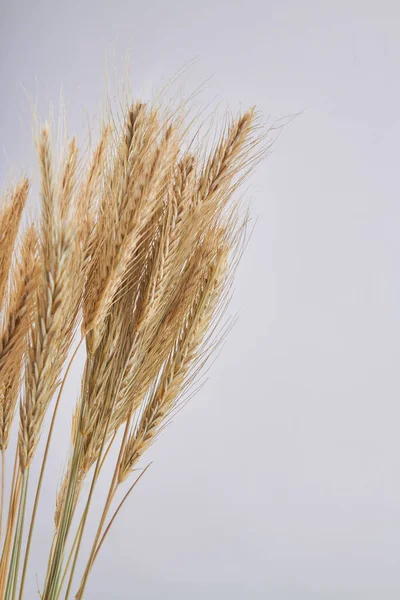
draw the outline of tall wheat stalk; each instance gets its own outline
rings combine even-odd
[[[73,415],[67,465],[54,508],[54,535],[40,581],[42,599],[83,598],[92,568],[111,526],[140,477],[134,475],[140,459],[188,397],[188,393],[225,331],[219,324],[229,298],[233,275],[243,247],[247,219],[234,193],[264,152],[254,109],[230,120],[211,152],[198,136],[190,138],[192,127],[185,125],[184,111],[151,103],[135,102],[126,105],[123,114],[105,124],[92,155],[80,156],[75,138],[63,148],[54,149],[48,124],[41,129],[37,141],[41,189],[41,219],[19,226],[30,186],[25,178],[6,193],[0,208],[0,444],[2,472],[0,494],[0,600],[13,600],[33,597],[25,585],[42,486],[65,381],[79,346],[87,350],[80,392]],[[106,461],[115,461],[103,506],[88,556],[81,556],[81,545],[94,494],[102,494],[96,484]],[[11,427],[18,403],[19,413],[16,456],[8,456]],[[49,408],[51,412],[42,457],[36,455]],[[9,498],[5,497],[6,466],[13,463]],[[37,482],[30,475],[33,460],[41,461]],[[76,351],[65,365],[74,341]],[[78,560],[82,576],[75,582]],[[79,516],[76,505],[81,497],[82,512]],[[134,478],[126,491],[125,481]]]

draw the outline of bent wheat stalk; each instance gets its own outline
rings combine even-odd
[[[226,330],[220,323],[230,296],[233,275],[243,247],[247,219],[234,192],[264,153],[258,118],[253,108],[231,121],[210,152],[207,141],[201,142],[198,131],[191,140],[191,126],[185,125],[184,109],[137,101],[126,105],[122,115],[109,115],[93,153],[80,156],[75,138],[55,149],[48,124],[41,129],[37,139],[40,179],[40,220],[20,224],[30,185],[26,178],[8,190],[0,207],[0,444],[2,472],[0,499],[0,600],[32,598],[33,589],[28,589],[30,552],[35,539],[35,525],[41,503],[41,490],[52,445],[64,385],[79,348],[86,353],[80,393],[75,405],[66,468],[54,505],[54,533],[44,570],[38,574],[42,600],[68,599],[72,591],[79,600],[84,597],[91,571],[109,531],[144,471],[133,477],[144,454],[188,398],[188,393]],[[106,462],[114,462],[100,515],[87,557],[81,552],[93,496],[102,495],[98,480]],[[18,403],[19,407],[18,440],[8,506],[5,500],[6,465],[12,424]],[[44,432],[45,449],[37,482],[30,471]],[[48,430],[46,417],[58,387],[59,391]],[[82,574],[80,582],[75,580],[78,563]],[[70,350],[72,354],[64,375],[63,370]],[[135,478],[126,492],[125,481]],[[79,518],[78,500],[83,508]]]

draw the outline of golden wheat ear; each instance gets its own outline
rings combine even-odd
[[[27,355],[23,396],[20,407],[19,451],[21,470],[25,470],[30,466],[39,438],[44,417],[59,380],[60,373],[72,341],[78,311],[80,290],[82,289],[82,277],[80,271],[80,239],[76,232],[80,228],[72,216],[76,213],[70,199],[73,193],[73,179],[76,167],[75,144],[70,145],[67,162],[63,175],[58,178],[58,184],[54,168],[51,150],[50,129],[46,126],[42,130],[38,143],[38,151],[41,176],[41,202],[42,214],[40,232],[40,246],[39,259],[41,272],[38,285],[32,322],[29,332],[29,344]]]
[[[127,478],[143,453],[153,442],[176,407],[187,382],[187,378],[201,354],[200,350],[207,331],[215,315],[223,293],[224,282],[226,278],[228,248],[217,250],[214,257],[208,265],[203,265],[202,273],[193,284],[193,294],[190,305],[180,322],[176,321],[175,326],[175,341],[159,377],[152,387],[143,408],[134,425],[131,435],[125,448],[119,471],[118,479],[121,483]],[[215,246],[219,241],[217,235],[210,243]]]
[[[31,225],[23,236],[20,252],[11,271],[10,291],[8,304],[3,314],[2,325],[0,337],[0,355],[1,407],[2,412],[0,421],[1,435],[1,448],[6,450],[9,439],[10,428],[19,391],[22,361],[26,350],[27,335],[32,319],[34,304],[34,298],[38,282],[39,268],[37,251],[38,247],[38,239],[35,226]]]
[[[38,282],[39,267],[38,260],[38,238],[35,226],[31,225],[24,235],[21,245],[20,253],[11,269],[9,298],[5,309],[3,313],[0,334],[0,377],[4,377],[7,370],[20,362],[28,330],[32,317],[34,293]]]
[[[7,292],[7,286],[9,271],[12,261],[13,252],[23,210],[27,199],[29,188],[29,181],[25,178],[14,187],[6,196],[5,202],[0,207],[0,309]]]
[[[128,111],[127,130],[123,136],[123,144],[124,152],[118,149],[105,191],[97,226],[97,239],[89,271],[84,304],[84,332],[87,336],[89,350],[92,354],[100,342],[105,320],[132,261],[132,255],[149,235],[154,218],[160,208],[160,200],[165,188],[165,180],[172,167],[177,151],[176,131],[170,126],[159,129],[156,110],[146,110],[141,104],[136,119],[132,118],[132,111]]]

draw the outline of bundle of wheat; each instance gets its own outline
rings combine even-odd
[[[214,148],[205,156],[203,144],[188,144],[188,128],[180,111],[164,110],[159,105],[136,102],[126,107],[122,119],[111,119],[102,130],[99,143],[90,157],[79,156],[75,138],[65,146],[56,167],[49,126],[43,127],[37,139],[41,187],[41,222],[31,222],[21,231],[20,223],[30,184],[24,179],[9,191],[0,207],[0,447],[2,463],[0,526],[4,524],[0,568],[0,598],[22,600],[41,489],[63,387],[78,348],[84,344],[86,355],[81,390],[73,415],[68,465],[55,502],[54,536],[43,574],[42,600],[54,600],[73,591],[76,566],[96,485],[111,447],[119,444],[102,514],[75,593],[82,599],[93,564],[112,524],[138,479],[117,503],[125,481],[134,474],[137,463],[187,397],[187,393],[225,331],[218,325],[228,300],[234,271],[243,246],[247,217],[233,193],[264,152],[254,109],[230,121]],[[58,393],[53,407],[32,507],[27,506],[29,478],[46,415],[58,387]],[[7,512],[4,497],[8,443],[17,401],[19,405],[18,439]],[[76,510],[78,499],[83,496],[84,508],[78,520]],[[75,339],[78,343],[64,373],[63,369]]]

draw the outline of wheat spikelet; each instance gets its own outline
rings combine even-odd
[[[79,192],[77,211],[79,220],[82,224],[83,267],[85,276],[88,268],[91,257],[94,251],[97,231],[96,228],[96,214],[98,207],[99,197],[101,193],[104,176],[104,172],[106,169],[107,153],[111,134],[111,126],[107,125],[102,130],[100,138],[88,167],[88,172]]]
[[[5,450],[8,445],[11,424],[19,391],[21,367],[24,352],[26,348],[26,337],[31,322],[33,306],[33,299],[37,283],[39,270],[37,260],[37,236],[35,228],[32,224],[25,234],[21,246],[20,257],[12,270],[10,296],[7,309],[4,313],[0,341],[0,409],[1,413],[0,422],[0,449]]]
[[[29,189],[29,183],[27,179],[23,179],[8,195],[5,203],[0,209],[0,304],[1,308],[7,288],[8,276],[9,270],[11,263],[14,246],[17,235],[23,209],[25,205]]]
[[[62,168],[60,171],[60,180],[58,184],[60,192],[60,216],[62,220],[69,219],[71,211],[71,203],[76,184],[76,176],[78,156],[78,150],[75,138],[73,138],[69,144],[66,156],[63,162]]]
[[[0,377],[4,376],[8,366],[12,366],[14,362],[20,362],[22,351],[29,325],[33,306],[33,297],[37,282],[38,271],[37,252],[37,235],[35,227],[31,224],[25,235],[21,247],[20,258],[11,271],[10,297],[6,309],[3,313],[0,335]]]
[[[154,210],[154,203],[157,198],[160,181],[169,159],[169,146],[171,139],[170,131],[166,132],[159,145],[155,143],[158,127],[156,113],[152,111],[146,112],[144,105],[140,104],[128,112],[127,129],[115,159],[110,181],[104,191],[100,218],[96,226],[95,240],[92,245],[93,254],[89,271],[84,308],[85,319],[84,328],[87,333],[102,323],[107,315],[132,253],[140,241],[139,232],[151,217]],[[93,351],[99,342],[99,334],[94,332]]]
[[[21,363],[20,365],[16,365],[2,378],[2,382],[0,386],[0,449],[3,453],[8,447],[11,426],[14,415],[16,403],[18,399],[20,384],[20,377]]]
[[[237,172],[242,169],[249,159],[249,153],[253,142],[251,134],[254,125],[255,113],[254,109],[247,112],[231,125],[225,138],[222,139],[207,162],[199,183],[199,192],[200,200],[205,202],[209,201],[217,192],[221,191]]]
[[[62,217],[62,200],[65,196],[63,188],[59,189],[55,186],[50,143],[50,133],[47,127],[42,132],[38,144],[39,159],[41,171],[42,222],[40,231],[42,272],[36,299],[36,307],[31,328],[29,332],[29,346],[27,354],[24,393],[20,408],[19,454],[22,471],[28,468],[38,442],[44,417],[50,401],[57,386],[60,372],[70,345],[77,309],[77,291],[80,281],[75,279],[79,272],[79,260],[77,260],[77,244],[74,240],[74,230],[71,223]],[[80,227],[75,223],[75,231]]]

